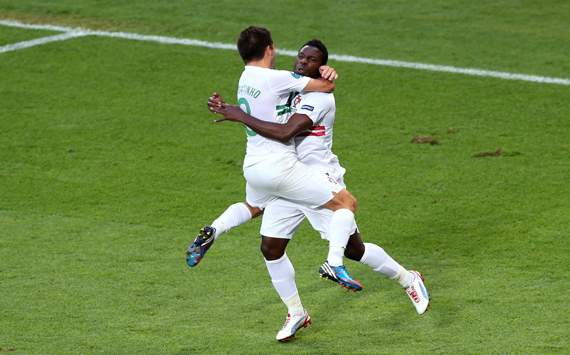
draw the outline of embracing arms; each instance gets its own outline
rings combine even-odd
[[[284,143],[288,142],[291,138],[313,126],[313,121],[307,116],[303,114],[293,114],[286,123],[282,124],[264,121],[247,114],[238,106],[225,103],[219,94],[215,93],[208,99],[208,108],[213,112],[222,115],[223,119],[216,121],[221,121],[225,120],[243,123],[254,131],[263,136],[272,139],[277,140]]]
[[[224,117],[215,121],[218,122],[226,120],[237,122],[241,122],[257,133],[265,137],[285,143],[300,133],[312,127],[314,123],[308,115],[295,113],[284,124],[261,120],[250,115],[243,111],[239,106],[227,104],[218,93],[214,93],[208,100],[208,107],[211,112],[219,114]],[[302,91],[309,92],[315,91],[320,92],[332,92],[336,86],[333,81],[339,78],[334,68],[327,66],[321,66],[319,69],[320,78],[312,78]]]

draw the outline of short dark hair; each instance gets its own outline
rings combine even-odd
[[[250,26],[241,32],[237,42],[237,46],[241,57],[246,64],[253,60],[258,60],[263,58],[265,50],[268,46],[272,46],[273,44],[270,31],[262,27]]]
[[[300,50],[301,49],[306,46],[317,48],[322,54],[322,65],[326,65],[328,61],[328,51],[325,45],[321,40],[317,39],[312,39],[301,46]]]

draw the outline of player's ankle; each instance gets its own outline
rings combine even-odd
[[[287,299],[283,301],[287,307],[288,309],[288,313],[292,316],[298,316],[304,314],[304,308],[302,304],[299,296],[297,292],[294,295]]]
[[[334,267],[343,265],[343,259],[345,248],[344,248],[340,246],[329,246],[329,251],[327,259],[327,261],[329,265]]]
[[[413,282],[414,276],[411,272],[402,267],[400,269],[394,278],[403,288],[407,288],[407,287],[411,286],[412,282]]]

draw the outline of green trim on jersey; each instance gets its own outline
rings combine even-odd
[[[278,105],[276,106],[277,114],[278,116],[289,113],[291,112],[291,108],[289,105],[285,104],[286,105]]]
[[[242,104],[244,106],[243,108],[245,112],[249,115],[251,115],[251,109],[249,103],[245,98],[242,97],[238,99],[238,104],[241,108]],[[246,125],[245,126],[246,134],[249,136],[255,136],[258,134]]]

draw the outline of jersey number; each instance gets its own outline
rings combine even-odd
[[[249,115],[251,115],[251,110],[250,106],[248,102],[244,97],[238,99],[238,105]],[[247,126],[245,126],[247,136],[253,136],[257,135],[257,133]]]

